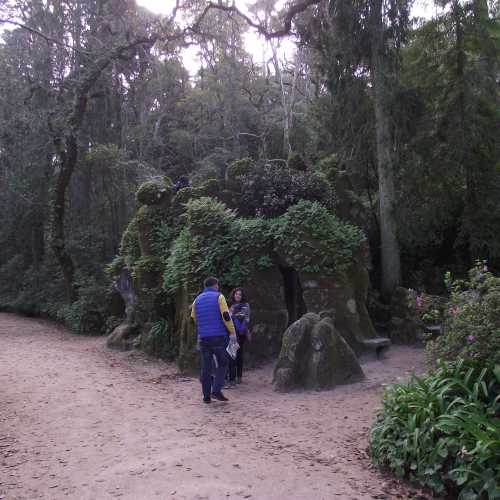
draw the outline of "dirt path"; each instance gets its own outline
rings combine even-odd
[[[0,499],[129,499],[213,499],[236,498],[266,499],[318,499],[425,498],[417,491],[387,478],[371,467],[366,455],[367,433],[382,392],[382,385],[423,367],[422,350],[397,347],[384,363],[373,361],[365,364],[366,382],[319,393],[275,394],[270,387],[271,366],[252,371],[243,385],[227,393],[230,403],[201,404],[199,381],[176,376],[172,366],[147,360],[139,355],[110,352],[104,348],[104,339],[75,336],[50,323],[0,313]]]

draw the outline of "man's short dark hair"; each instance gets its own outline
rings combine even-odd
[[[219,282],[219,280],[217,278],[213,277],[209,277],[205,279],[204,283],[204,287],[206,288],[210,288],[218,284]]]

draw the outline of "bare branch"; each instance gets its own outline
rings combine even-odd
[[[61,41],[51,37],[38,30],[27,25],[19,22],[8,19],[0,19],[0,24],[10,24],[18,27],[38,36],[43,39],[47,41],[64,47],[76,52],[88,55],[88,52],[78,49],[73,46],[68,45]]]
[[[235,14],[242,18],[247,24],[255,29],[263,36],[267,39],[279,38],[288,35],[290,32],[293,19],[297,14],[304,12],[308,8],[321,2],[323,0],[305,0],[291,5],[282,17],[283,21],[283,27],[275,31],[268,31],[266,26],[253,20],[236,7],[234,4],[230,6],[209,2],[200,16],[197,21],[193,24],[192,29],[195,32],[201,23],[210,10],[216,9]]]

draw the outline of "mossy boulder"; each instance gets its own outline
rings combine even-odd
[[[143,205],[138,211],[136,216],[137,226],[137,236],[141,257],[155,256],[159,250],[154,246],[158,243],[157,241],[158,231],[163,224],[167,224],[167,215],[164,208],[157,206],[153,206]]]
[[[209,179],[203,185],[196,187],[186,187],[179,190],[172,199],[172,213],[176,218],[183,213],[185,209],[185,205],[191,200],[199,199],[205,197],[218,197],[220,190],[219,182],[215,179]]]
[[[107,340],[107,345],[108,347],[120,350],[130,350],[138,346],[140,341],[140,329],[138,325],[133,325],[125,322],[118,326],[114,330],[110,335]]]
[[[141,185],[136,193],[137,202],[141,205],[159,205],[168,201],[169,201],[172,195],[172,188],[171,186],[159,181],[147,181]]]
[[[239,178],[250,173],[255,166],[254,161],[250,158],[247,157],[242,159],[234,161],[227,168],[225,174],[225,178],[226,182],[235,179]]]
[[[273,386],[276,391],[285,392],[298,388],[320,390],[331,389],[338,385],[357,381],[364,378],[364,374],[354,353],[345,340],[335,330],[332,318],[327,315],[321,316],[314,313],[307,313],[289,327],[284,334],[279,358],[274,371]]]
[[[374,338],[377,336],[367,310],[367,297],[369,281],[365,251],[362,247],[354,256],[353,263],[348,272],[338,273],[331,277],[325,276],[320,273],[308,273],[300,272],[299,276],[302,286],[304,302],[308,311],[319,313],[324,310],[334,311],[334,321],[336,329],[356,353],[360,354],[364,349],[363,341]]]

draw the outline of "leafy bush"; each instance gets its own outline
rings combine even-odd
[[[231,265],[238,252],[238,240],[232,236],[236,218],[234,212],[226,208],[224,204],[212,198],[204,197],[199,199],[191,200],[187,203],[185,216],[186,226],[175,241],[170,255],[167,259],[164,277],[164,287],[170,293],[184,286],[201,283],[204,277],[211,275],[220,276],[223,284],[229,284],[224,282],[224,277]]]
[[[146,353],[168,360],[174,360],[178,354],[178,348],[177,337],[169,325],[168,321],[165,319],[160,319],[153,324],[149,332],[144,337],[142,341],[142,347]]]
[[[451,294],[450,299],[445,310],[444,334],[427,344],[427,348],[430,359],[433,363],[438,359],[452,360],[463,358],[475,360],[480,363],[500,363],[500,279],[488,271],[484,263],[478,262],[474,268],[469,271],[468,280],[452,280],[448,273],[446,281]]]
[[[308,272],[319,272],[330,275],[348,270],[352,263],[354,252],[365,242],[365,236],[360,229],[342,222],[323,206],[316,202],[300,201],[274,222],[273,229],[274,239],[281,252],[285,254],[290,263],[295,269]]]
[[[441,361],[436,371],[423,378],[413,377],[409,383],[394,385],[385,391],[383,410],[377,415],[371,431],[370,444],[371,455],[377,463],[388,468],[397,475],[415,480],[432,489],[439,494],[447,494],[460,500],[475,499],[500,499],[500,366],[486,368],[461,360],[454,367]]]
[[[135,262],[141,255],[139,243],[138,232],[138,225],[137,216],[132,218],[124,232],[122,236],[121,244],[120,249],[120,255],[124,257],[126,266],[131,268]]]
[[[328,208],[333,208],[334,203],[332,190],[326,181],[312,172],[308,172],[292,170],[283,165],[274,164],[257,165],[251,170],[240,178],[241,201],[240,205],[242,214],[246,216],[255,216],[274,217],[284,214],[288,208],[302,200],[316,201]]]

